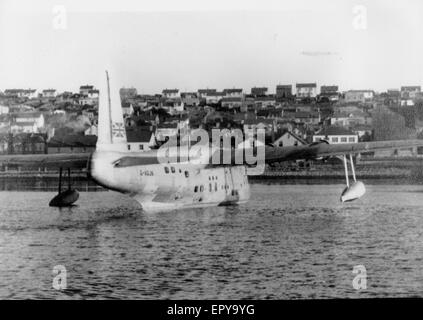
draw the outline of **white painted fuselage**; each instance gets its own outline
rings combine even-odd
[[[222,205],[237,204],[247,201],[250,195],[250,190],[245,166],[230,166],[206,167],[200,164],[184,163],[152,164],[121,167],[116,166],[115,161],[127,155],[127,153],[111,152],[95,152],[92,157],[91,162],[90,174],[97,183],[107,188],[129,195],[141,204],[145,211],[165,211],[186,208],[191,208]]]

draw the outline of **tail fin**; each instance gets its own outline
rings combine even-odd
[[[107,70],[106,73],[106,82],[104,86],[101,86],[99,94],[98,135],[98,139],[96,147],[96,151],[116,151],[123,152],[127,151],[127,143],[125,127],[122,110],[119,90],[112,86],[112,92],[110,89],[110,80]]]

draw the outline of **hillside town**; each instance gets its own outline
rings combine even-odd
[[[248,93],[241,88],[226,88],[222,90],[207,88],[199,89],[195,92],[182,92],[177,88],[164,89],[158,94],[139,94],[136,88],[121,88],[120,94],[128,142],[128,151],[140,152],[149,150],[158,146],[171,136],[199,128],[210,130],[214,128],[239,129],[265,129],[267,142],[277,146],[286,146],[304,144],[325,140],[330,143],[352,143],[367,141],[423,138],[423,93],[420,86],[405,86],[379,93],[369,89],[340,91],[337,85],[322,85],[319,89],[317,83],[278,84],[272,93],[267,87],[253,87]],[[99,90],[92,85],[80,85],[79,92],[59,92],[51,88],[39,90],[31,89],[6,89],[0,93],[0,154],[76,153],[94,151],[97,138]],[[421,152],[417,150],[395,150],[378,156],[418,156]]]

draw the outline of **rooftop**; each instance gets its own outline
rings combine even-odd
[[[315,135],[319,135],[328,136],[339,135],[355,135],[355,133],[343,127],[337,126],[331,126],[324,128]]]

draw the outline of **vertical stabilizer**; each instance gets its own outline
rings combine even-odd
[[[113,82],[110,80],[107,70],[106,73],[106,80],[100,88],[99,97],[98,132],[98,141],[96,147],[97,151],[118,151],[122,152],[127,151],[127,143],[126,134],[119,91],[117,87],[112,86]]]

